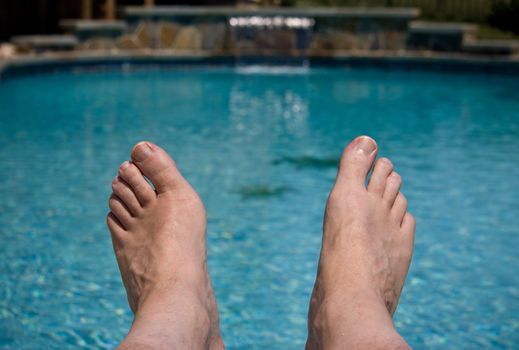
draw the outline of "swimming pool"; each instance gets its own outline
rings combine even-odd
[[[369,134],[378,140],[381,155],[390,157],[404,180],[404,190],[418,222],[415,256],[395,322],[406,340],[416,349],[511,349],[519,343],[519,151],[519,81],[516,77],[376,70],[233,68],[196,68],[189,70],[166,70],[58,73],[0,81],[0,331],[0,349],[41,349],[112,348],[126,334],[131,318],[104,221],[111,181],[134,142],[150,138],[172,154],[184,174],[202,196],[208,211],[208,242],[209,264],[219,304],[223,336],[229,349],[302,349],[306,335],[306,314],[320,247],[322,215],[327,195],[334,180],[336,161],[345,144],[357,134]]]

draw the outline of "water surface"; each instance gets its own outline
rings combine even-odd
[[[397,327],[413,347],[433,349],[511,349],[519,343],[519,215],[519,80],[513,77],[372,70],[197,69],[186,71],[60,73],[0,81],[0,334],[0,349],[46,349],[113,348],[124,335],[132,321],[104,222],[112,178],[135,142],[146,138],[163,146],[177,161],[179,167],[203,198],[208,210],[208,241],[209,263],[219,303],[223,336],[230,349],[302,349],[306,335],[306,314],[320,247],[322,215],[327,195],[335,176],[335,161],[348,141],[360,133],[377,138],[381,154],[391,158],[404,179],[403,189],[418,223],[415,257],[396,318]]]

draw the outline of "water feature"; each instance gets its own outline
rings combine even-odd
[[[270,17],[252,16],[246,17],[230,17],[229,23],[236,56],[240,62],[239,58],[243,56],[269,56],[286,57],[290,58],[297,57],[304,61],[307,56],[311,45],[315,20],[307,17],[284,17],[280,16]]]

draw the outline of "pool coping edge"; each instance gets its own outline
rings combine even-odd
[[[136,66],[224,66],[228,67],[254,65],[279,66],[339,67],[358,68],[415,69],[426,70],[469,71],[489,73],[503,73],[519,75],[519,57],[478,56],[458,54],[434,54],[419,52],[385,52],[381,53],[365,52],[342,52],[332,55],[314,55],[305,57],[289,56],[251,56],[219,55],[199,53],[175,53],[167,52],[145,51],[124,52],[116,53],[103,51],[99,52],[94,52],[84,53],[56,53],[41,55],[29,55],[0,60],[0,80],[4,80],[12,77],[80,68],[125,67],[132,68]]]

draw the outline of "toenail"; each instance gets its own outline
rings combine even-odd
[[[392,166],[392,162],[387,158],[380,158],[380,160],[378,160],[390,166]]]
[[[132,153],[132,157],[135,161],[140,162],[144,161],[145,160],[152,155],[153,149],[149,143],[147,142],[139,142],[135,147]]]
[[[122,171],[126,169],[131,164],[127,161],[126,161],[122,163],[120,167],[121,172]]]
[[[365,154],[366,155],[371,155],[376,149],[376,144],[372,138],[365,136],[361,136],[356,146],[357,150]]]
[[[118,181],[118,176],[117,176],[113,178],[112,183],[113,184],[117,183]]]
[[[393,181],[399,182],[400,180],[401,182],[401,177],[398,173],[394,172],[389,176],[393,179]]]

